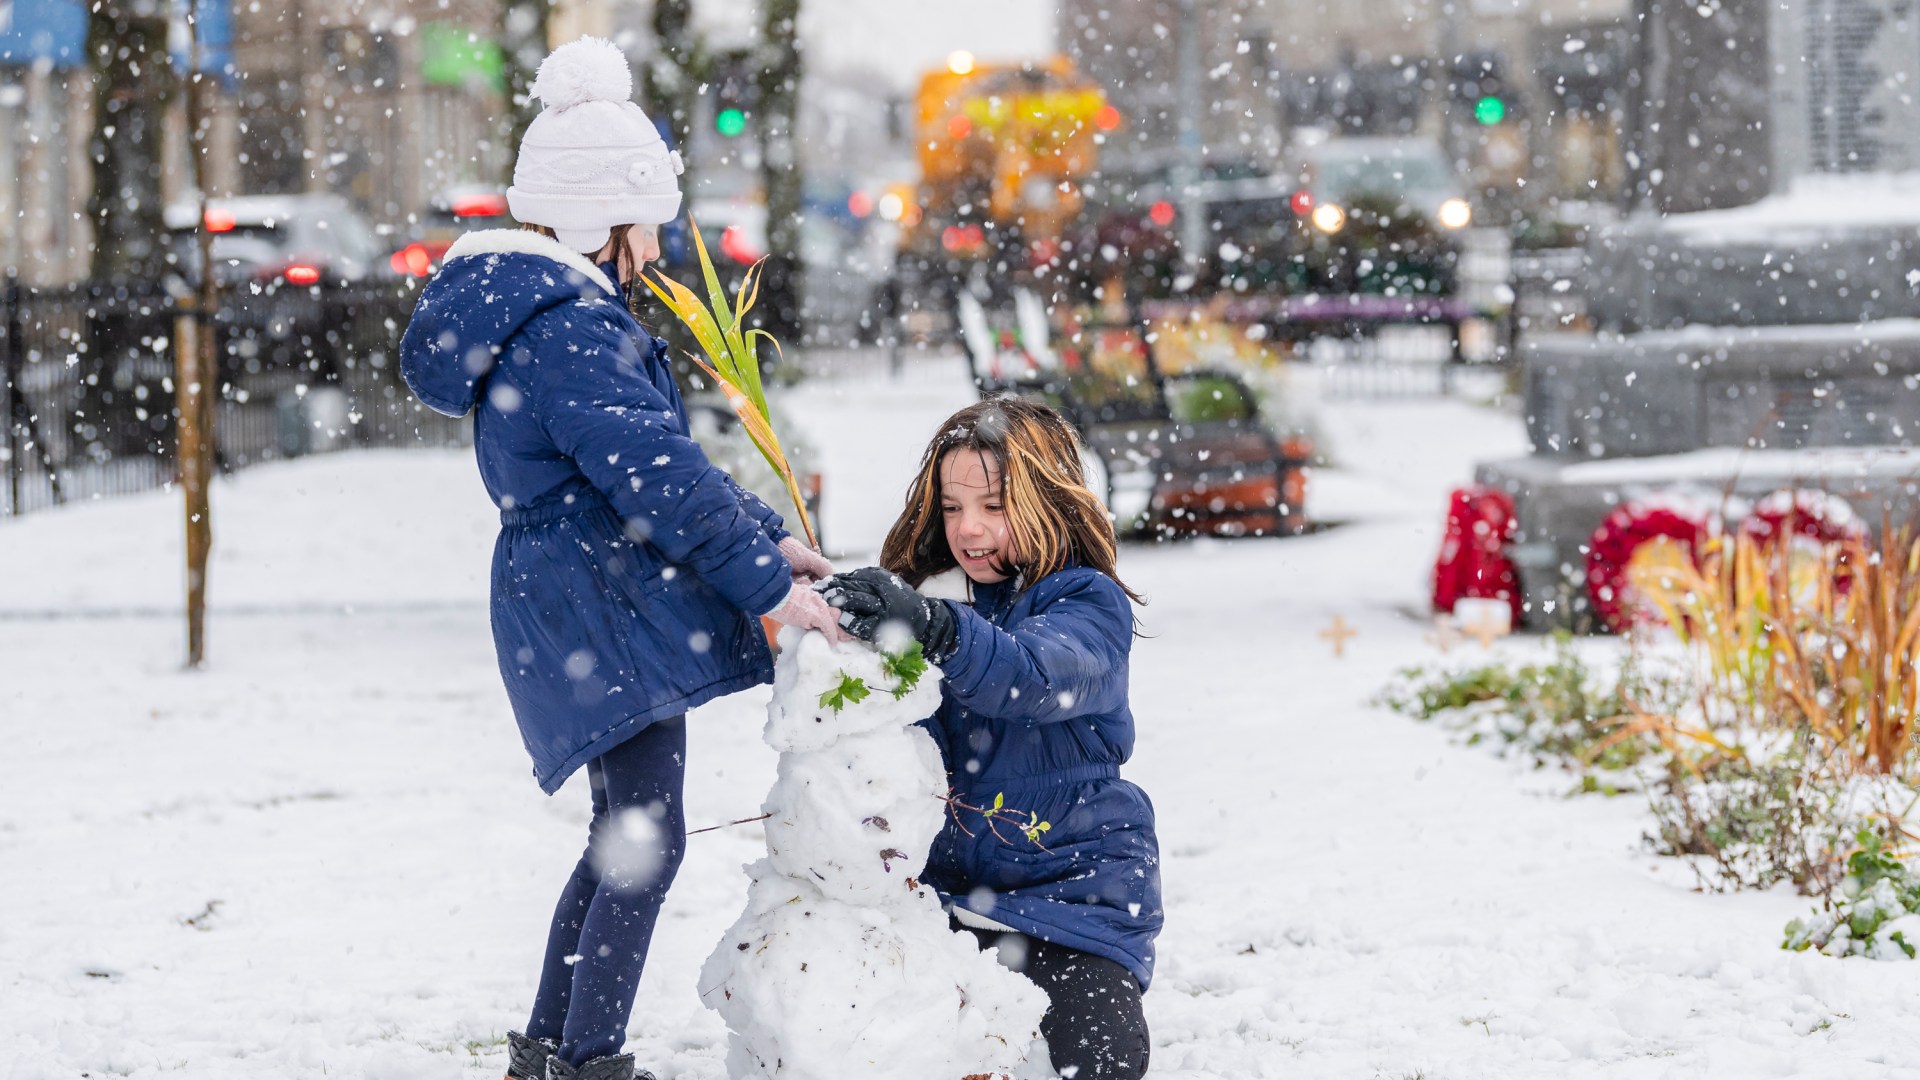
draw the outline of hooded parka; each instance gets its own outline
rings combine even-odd
[[[1145,989],[1152,981],[1155,939],[1164,922],[1154,810],[1144,791],[1119,775],[1135,744],[1128,682],[1133,623],[1129,597],[1116,581],[1092,568],[1072,565],[1029,585],[1019,580],[971,586],[971,603],[950,600],[958,630],[954,652],[942,662],[943,705],[925,725],[941,748],[955,797],[955,808],[932,847],[924,877],[954,905],[1019,932],[1123,964]],[[987,821],[996,804],[1025,824],[1038,820],[1049,827],[1030,840],[1017,825]]]
[[[552,239],[528,231],[496,230],[469,234],[449,249],[442,270],[425,286],[401,345],[402,376],[423,404],[452,417],[474,411],[474,448],[483,482],[502,515],[492,566],[491,621],[499,665],[538,784],[553,793],[574,770],[661,718],[679,715],[713,698],[771,680],[772,656],[756,616],[775,608],[790,588],[790,570],[776,543],[786,535],[780,517],[714,466],[693,439],[664,345],[630,316],[611,280],[612,265],[598,266]]]

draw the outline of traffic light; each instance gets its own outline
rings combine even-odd
[[[1503,60],[1498,52],[1484,51],[1457,56],[1453,62],[1450,82],[1453,100],[1468,110],[1476,123],[1489,127],[1498,126],[1507,120],[1514,112],[1514,100],[1503,76]]]
[[[757,81],[751,54],[745,51],[723,53],[715,59],[713,86],[715,94],[714,131],[724,138],[737,138],[745,133],[756,103]]]

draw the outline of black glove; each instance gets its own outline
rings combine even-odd
[[[897,575],[875,566],[834,575],[818,586],[829,605],[844,612],[840,623],[850,634],[872,643],[886,622],[901,622],[922,646],[927,660],[938,664],[949,658],[957,645],[957,627],[953,613],[944,601],[931,599],[918,593]]]

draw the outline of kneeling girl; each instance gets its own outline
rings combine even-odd
[[[928,447],[902,513],[886,538],[880,566],[837,575],[820,586],[850,632],[871,642],[888,622],[905,624],[944,673],[942,707],[926,724],[943,751],[954,810],[932,849],[924,878],[946,899],[955,920],[1047,992],[1051,1005],[1042,1023],[1056,1072],[1081,1080],[1142,1077],[1150,1054],[1141,1000],[1154,966],[1153,942],[1163,923],[1153,809],[1143,791],[1119,775],[1135,744],[1127,681],[1136,595],[1116,577],[1116,542],[1103,505],[1084,483],[1075,431],[1052,408],[1003,398],[968,407],[947,420]],[[915,590],[929,579],[951,574],[965,600],[932,599]],[[1048,829],[1033,834],[989,815],[1035,815]]]

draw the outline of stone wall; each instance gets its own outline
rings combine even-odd
[[[1696,329],[1620,336],[1540,338],[1523,346],[1528,433],[1536,455],[1565,459],[1648,456],[1715,447],[1794,449],[1809,447],[1912,446],[1920,436],[1920,321],[1899,320],[1866,327],[1846,326],[1745,329]]]

